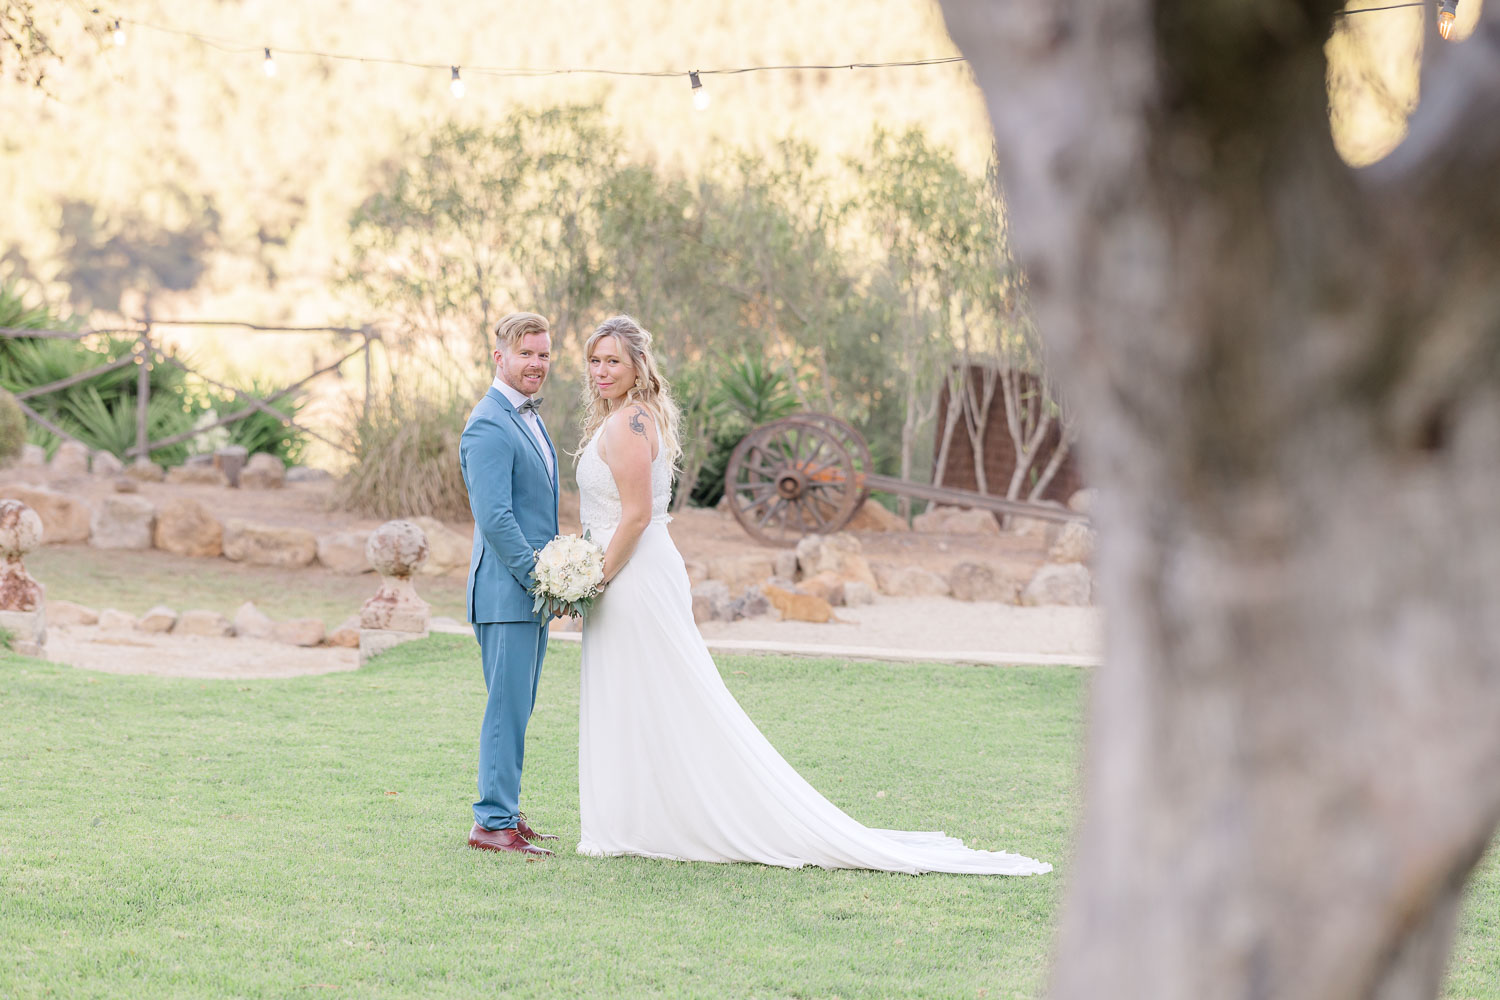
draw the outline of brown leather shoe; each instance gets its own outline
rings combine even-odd
[[[560,840],[559,835],[540,833],[531,828],[524,813],[518,813],[518,817],[516,829],[521,836],[529,841]]]
[[[494,830],[485,829],[476,823],[471,830],[467,842],[469,847],[480,850],[505,851],[543,857],[552,856],[552,851],[531,845],[513,828]]]

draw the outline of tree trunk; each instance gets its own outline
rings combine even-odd
[[[945,375],[947,397],[943,428],[939,441],[939,447],[934,462],[932,484],[936,486],[943,485],[948,460],[950,456],[954,434],[961,416],[967,415],[969,396],[969,361],[965,352]],[[984,493],[982,461],[976,460],[976,473],[979,477],[980,491]]]
[[[1336,157],[1328,127],[1324,44],[1339,4],[1318,0],[1205,4],[1191,0],[1061,0],[1045,4],[943,0],[949,27],[983,86],[997,137],[1011,226],[1054,372],[1079,415],[1088,481],[1099,486],[1099,594],[1108,611],[1105,663],[1094,681],[1084,805],[1055,954],[1051,994],[1060,1000],[1197,1000],[1214,997],[1338,1000],[1428,998],[1438,991],[1462,888],[1500,819],[1500,358],[1500,198],[1500,3],[1488,3],[1473,39],[1448,46],[1429,27],[1423,101],[1402,147],[1375,167],[1353,170]]]

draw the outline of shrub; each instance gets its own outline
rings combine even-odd
[[[11,393],[0,390],[0,462],[5,462],[17,457],[26,441],[26,419],[16,399]]]
[[[788,378],[763,357],[746,352],[737,361],[727,362],[709,401],[713,444],[699,469],[690,500],[697,506],[715,506],[722,496],[729,458],[741,439],[753,429],[797,411],[800,403]]]
[[[308,442],[308,435],[299,429],[282,423],[270,414],[257,410],[248,416],[208,433],[222,440],[222,444],[244,446],[249,454],[268,453],[280,459],[284,465],[295,465],[301,461]],[[307,400],[302,391],[296,391],[267,404],[290,419],[297,419]],[[209,396],[209,403],[217,418],[241,410],[248,404],[231,393],[222,392]],[[248,388],[242,390],[248,395],[264,403],[279,387],[253,378]]]
[[[459,466],[459,438],[474,400],[450,386],[446,392],[428,393],[405,387],[372,397],[366,411],[350,413],[344,434],[355,455],[354,464],[336,485],[335,500],[344,509],[386,518],[425,515],[443,518],[463,518],[469,514],[468,498]]]

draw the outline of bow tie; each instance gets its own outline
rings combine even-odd
[[[540,405],[543,401],[541,397],[532,397],[523,402],[516,407],[518,413],[524,414],[529,411],[539,416]]]

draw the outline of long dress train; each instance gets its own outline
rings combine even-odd
[[[1052,865],[1016,854],[973,850],[940,832],[908,832],[865,828],[818,793],[774,749],[728,691],[695,624],[685,565],[666,528],[671,469],[663,452],[652,466],[653,519],[632,555],[589,614],[583,632],[580,732],[581,855],[629,855],[704,862],[753,862],[788,867],[857,868],[909,873],[940,872],[1026,875],[1050,872]],[[597,453],[597,434],[581,453],[577,470],[583,524],[595,541],[606,547],[620,519],[620,502],[611,471]]]

